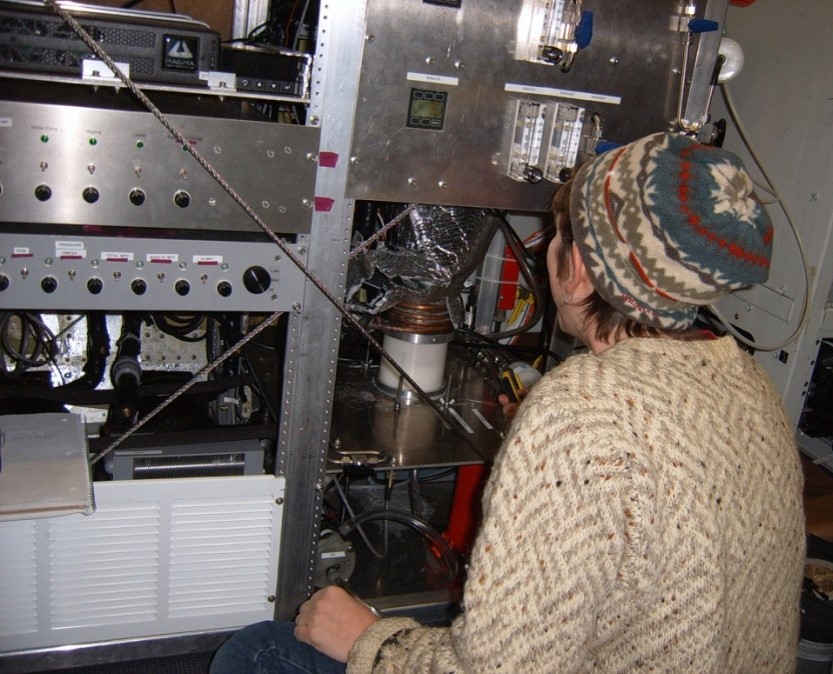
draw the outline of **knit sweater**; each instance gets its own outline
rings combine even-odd
[[[599,355],[575,355],[541,379],[524,401],[500,451],[484,496],[484,518],[471,556],[461,615],[447,628],[425,627],[408,618],[381,619],[361,636],[350,653],[347,674],[383,673],[530,674],[585,672],[793,673],[796,667],[800,592],[804,560],[802,473],[792,431],[779,398],[763,369],[730,338],[690,342],[653,338],[628,338]]]

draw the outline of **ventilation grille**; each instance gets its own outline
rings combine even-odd
[[[256,605],[263,605],[269,592],[269,551],[274,543],[270,515],[274,505],[269,499],[247,499],[234,502],[224,501],[174,505],[171,520],[170,585],[169,613],[173,617],[232,612]]]
[[[49,68],[61,72],[80,73],[84,59],[98,59],[88,51],[28,45],[0,45],[0,63],[4,66],[27,66],[40,69]],[[155,64],[152,58],[131,55],[117,59],[129,63],[131,74],[152,75],[155,71]]]
[[[2,560],[0,566],[0,635],[35,632],[37,628],[36,526],[35,520],[7,522],[0,529],[0,550],[2,550]]]
[[[135,504],[99,509],[94,516],[81,523],[65,518],[50,519],[49,533],[50,543],[49,575],[52,628],[64,628],[151,620],[157,618],[160,565],[160,509],[158,503]]]
[[[274,607],[269,598],[276,593],[284,479],[261,475],[255,476],[186,479],[116,481],[95,483],[96,510],[90,517],[78,514],[42,519],[0,522],[0,652],[233,628],[273,617]]]
[[[133,459],[132,479],[177,478],[217,476],[238,476],[244,474],[246,458],[244,453],[218,453],[214,454],[179,456],[165,456],[137,457]]]
[[[8,33],[16,35],[32,35],[44,39],[67,40],[80,43],[81,39],[71,26],[67,25],[63,20],[57,17],[52,17],[37,19],[29,19],[3,15],[0,19],[0,33]],[[86,25],[82,23],[82,28],[92,37],[95,42],[111,47],[115,45],[152,49],[156,46],[156,35],[153,31],[143,30],[133,27],[127,29],[114,26],[106,26]]]

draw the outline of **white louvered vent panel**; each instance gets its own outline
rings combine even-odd
[[[87,517],[79,514],[14,522],[0,522],[0,652],[230,629],[273,617],[274,607],[267,597],[275,594],[282,519],[283,478],[265,475],[215,478],[143,480],[95,483],[96,512]]]
[[[0,526],[0,586],[0,635],[7,635],[37,631],[36,534],[36,525],[35,520],[3,522]]]
[[[127,623],[152,620],[156,617],[158,608],[160,536],[160,505],[152,502],[101,507],[89,518],[57,518],[50,521],[49,532],[50,544],[49,577],[52,627],[64,628]]]
[[[266,604],[270,579],[270,556],[273,543],[273,499],[261,497],[180,502],[173,504],[171,529],[170,580],[169,608],[171,616],[190,616],[250,609],[254,606]]]

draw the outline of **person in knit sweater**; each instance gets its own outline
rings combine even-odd
[[[211,672],[346,672],[350,674],[495,674],[599,672],[793,673],[796,667],[804,543],[801,468],[791,428],[778,395],[762,368],[734,340],[690,329],[698,310],[735,289],[767,279],[773,228],[763,208],[751,197],[751,182],[736,156],[677,135],[656,134],[599,156],[583,165],[554,198],[556,233],[547,251],[547,265],[559,326],[589,347],[546,374],[524,399],[501,447],[483,498],[483,520],[470,558],[461,614],[449,627],[425,627],[408,618],[378,618],[338,587],[324,588],[301,606],[294,624],[260,623],[238,633],[217,653]]]

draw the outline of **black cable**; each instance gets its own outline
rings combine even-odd
[[[7,385],[0,385],[0,401],[7,399],[24,399],[61,402],[68,405],[93,406],[109,404],[113,398],[113,389],[98,389],[94,390],[57,388],[45,388],[41,382],[29,382],[25,380],[15,380]],[[191,395],[209,395],[240,386],[251,386],[254,382],[252,375],[242,375],[213,380],[195,382],[187,392]],[[140,400],[172,395],[180,387],[180,381],[173,381],[150,384],[143,384],[137,393]]]
[[[86,314],[87,331],[86,360],[82,370],[83,374],[79,378],[60,387],[63,390],[83,389],[88,390],[95,390],[104,378],[107,367],[107,359],[110,353],[110,342],[106,320],[106,313],[99,311],[91,311]]]
[[[346,512],[350,515],[351,519],[341,525],[342,527],[346,524],[357,520],[348,499],[347,494],[341,486],[337,475],[332,481]],[[387,552],[387,540],[384,552],[379,552],[371,543],[360,523],[356,522],[351,526],[350,530],[357,529],[363,541],[373,556],[377,558],[382,558],[386,556]]]
[[[34,313],[22,311],[4,312],[0,318],[0,344],[3,350],[15,363],[15,371],[39,367],[55,362],[55,336],[38,315]],[[17,344],[12,342],[11,322],[15,317],[20,321],[20,327]]]
[[[489,334],[492,339],[502,339],[525,332],[537,324],[541,317],[544,300],[544,296],[533,271],[523,243],[502,212],[492,211],[498,218],[499,225],[509,246],[516,258],[522,275],[527,283],[528,287],[534,298],[534,306],[532,316],[522,325],[513,329]]]
[[[429,476],[420,478],[420,482],[423,483],[438,481],[456,473],[457,471],[457,467],[454,467]]]
[[[561,363],[563,358],[551,350],[546,349],[542,350],[534,347],[529,347],[503,344],[491,337],[466,328],[459,328],[456,334],[468,337],[475,337],[480,340],[483,344],[477,344],[470,341],[452,340],[451,344],[467,348],[478,348],[485,345],[495,350],[506,351],[514,354],[539,356],[537,355],[546,355]]]
[[[377,520],[390,520],[408,526],[424,536],[439,552],[446,564],[448,573],[448,580],[454,580],[458,575],[459,567],[456,555],[439,533],[425,521],[412,515],[408,512],[394,509],[385,509],[365,512],[345,522],[337,530],[343,536],[347,536],[352,530],[370,521]]]
[[[131,312],[124,315],[115,359],[111,368],[111,379],[113,387],[113,399],[108,411],[107,425],[109,429],[126,427],[133,423],[138,413],[139,388],[142,377],[142,370],[140,362],[141,348],[141,333],[142,319],[141,314]]]
[[[207,329],[201,334],[190,337],[190,334],[200,328],[205,319],[205,314],[176,314],[154,313],[152,317],[154,323],[161,332],[185,342],[196,342],[203,341],[206,337]]]

